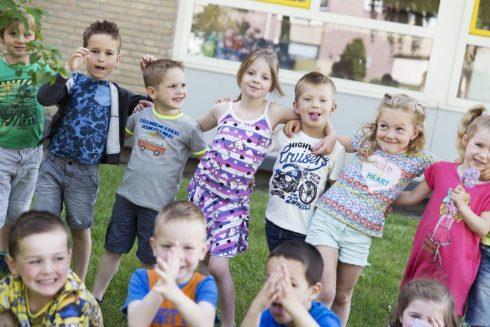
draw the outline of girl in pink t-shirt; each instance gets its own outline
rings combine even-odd
[[[490,230],[490,182],[479,180],[480,172],[490,168],[490,115],[484,113],[484,108],[479,106],[471,109],[464,116],[459,126],[457,144],[461,162],[439,162],[434,164],[425,171],[425,181],[420,183],[412,192],[403,192],[395,204],[414,204],[419,202],[431,192],[433,192],[418,227],[409,259],[402,282],[402,286],[410,280],[424,278],[435,279],[447,286],[455,300],[455,305],[457,316],[463,316],[466,303],[471,286],[477,274],[480,260],[479,242]]]

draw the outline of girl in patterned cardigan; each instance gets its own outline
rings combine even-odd
[[[433,157],[422,150],[425,143],[424,131],[425,109],[415,100],[403,94],[391,95],[386,94],[379,107],[375,121],[367,124],[352,137],[339,137],[339,141],[345,148],[346,152],[355,152],[354,158],[350,164],[346,165],[335,184],[323,194],[317,203],[317,209],[313,217],[305,241],[316,246],[322,255],[325,267],[322,279],[322,288],[319,299],[329,306],[341,319],[345,327],[349,316],[350,304],[353,290],[364,266],[368,265],[367,260],[372,238],[382,236],[386,211],[408,184],[433,162]]]

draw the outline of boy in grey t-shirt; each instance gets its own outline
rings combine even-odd
[[[94,296],[101,301],[111,280],[117,271],[122,254],[130,251],[137,235],[138,239],[137,257],[145,268],[149,268],[156,263],[149,241],[153,232],[155,219],[160,209],[175,199],[185,164],[190,154],[199,156],[206,152],[207,145],[197,124],[180,111],[186,96],[186,84],[182,63],[171,60],[161,59],[150,63],[142,70],[148,96],[154,101],[154,107],[148,107],[130,116],[126,126],[126,134],[133,137],[133,148],[129,162],[125,170],[123,181],[117,192],[112,214],[107,228],[105,240],[105,250],[98,269],[93,289]],[[143,66],[147,62],[142,60]]]

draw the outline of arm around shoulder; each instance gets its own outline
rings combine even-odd
[[[338,136],[337,139],[345,149],[345,152],[350,153],[354,153],[355,151],[355,150],[352,144],[352,137],[348,136]]]
[[[431,191],[426,181],[425,180],[421,182],[411,191],[404,191],[400,193],[400,195],[394,203],[394,204],[399,205],[415,205],[421,202]]]
[[[226,108],[230,105],[227,103],[219,103],[221,104],[217,104],[203,116],[196,120],[202,132],[206,132],[212,129],[217,126],[218,122],[218,120],[223,114],[226,110]]]

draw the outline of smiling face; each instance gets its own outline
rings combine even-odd
[[[23,23],[19,23],[17,24],[13,24],[5,28],[3,35],[1,37],[3,43],[5,47],[5,59],[9,64],[13,64],[21,62],[28,63],[29,61],[29,53],[26,52],[27,43],[31,41],[35,40],[35,32],[31,29],[26,29]]]
[[[320,287],[317,285],[310,286],[306,278],[306,271],[302,262],[296,260],[288,259],[281,257],[272,257],[267,261],[266,272],[266,278],[282,265],[285,265],[288,271],[292,288],[292,296],[296,297],[303,306],[308,310],[310,310],[312,300],[317,296]],[[289,313],[277,302],[272,302],[269,309],[276,322],[281,324],[290,325],[293,323],[293,319]]]
[[[335,109],[335,103],[333,99],[332,88],[326,84],[312,85],[314,84],[305,83],[301,88],[301,93],[298,98],[293,104],[295,111],[300,115],[302,127],[302,130],[310,136],[314,136],[322,137],[324,132],[325,125],[330,115]]]
[[[68,247],[68,238],[66,232],[60,229],[56,229],[49,232],[29,235],[19,241],[18,252],[14,258],[8,257],[8,261],[12,274],[20,276],[27,290],[30,300],[35,301],[39,304],[44,304],[56,296],[58,292],[64,285],[66,281],[71,258],[71,253]]]
[[[147,89],[148,94],[154,102],[156,107],[160,108],[164,111],[178,110],[182,108],[185,99],[187,95],[186,83],[184,71],[180,68],[170,68],[165,74],[165,76],[157,89],[150,86]]]
[[[241,80],[240,85],[242,96],[246,96],[252,98],[263,98],[271,91],[272,81],[272,72],[270,67],[267,61],[263,58],[259,57],[246,69]]]
[[[403,312],[402,316],[400,317],[400,321],[403,327],[420,327],[425,326],[429,327],[433,325],[430,321],[432,317],[437,318],[439,321],[444,322],[444,305],[430,300],[415,299],[407,306]]]
[[[102,80],[109,76],[119,63],[120,61],[120,57],[118,53],[119,40],[113,39],[111,35],[107,34],[94,34],[88,38],[87,47],[90,51],[88,57],[87,55],[86,64],[87,72],[89,76],[95,79]]]
[[[473,136],[469,138],[465,135],[463,138],[462,142],[465,149],[463,165],[467,168],[472,166],[476,167],[479,171],[490,168],[490,129],[483,127],[479,127],[476,131]]]
[[[395,154],[400,153],[406,150],[410,141],[415,139],[418,135],[412,120],[412,114],[401,110],[397,110],[389,108],[382,108],[381,114],[378,120],[376,138],[377,143],[381,150],[390,154]]]
[[[177,282],[182,283],[188,281],[192,276],[198,265],[199,261],[203,259],[207,250],[207,244],[205,238],[206,233],[204,225],[195,220],[181,220],[176,219],[168,221],[156,225],[155,236],[150,239],[150,243],[152,247],[154,256],[162,259],[166,261],[172,248],[177,253],[180,258],[180,262],[179,271],[177,277]]]

